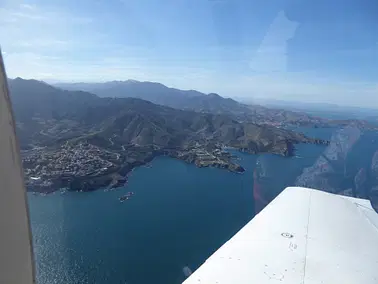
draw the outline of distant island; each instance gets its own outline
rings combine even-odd
[[[249,153],[271,153],[284,156],[291,156],[294,152],[294,145],[300,143],[324,144],[328,146],[329,141],[311,138],[285,128],[294,125],[323,125],[328,126],[352,123],[344,121],[332,121],[281,110],[272,110],[256,106],[247,106],[215,94],[206,95],[195,91],[169,90],[185,102],[189,99],[202,108],[172,107],[157,104],[137,98],[99,97],[94,94],[83,91],[63,90],[39,81],[18,78],[9,81],[10,90],[17,123],[17,130],[21,145],[25,176],[25,180],[28,190],[47,193],[62,188],[77,191],[89,191],[104,187],[112,188],[124,185],[127,181],[127,173],[136,167],[149,163],[154,157],[164,155],[182,160],[200,167],[218,167],[234,172],[244,172],[243,168],[236,163],[224,147],[230,147]],[[364,121],[353,122],[367,127]],[[168,88],[160,84],[160,88]]]

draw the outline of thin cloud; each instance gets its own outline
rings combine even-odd
[[[30,10],[34,10],[36,9],[36,5],[26,4],[20,4],[20,8],[23,9]]]
[[[73,24],[89,24],[93,22],[93,19],[89,17],[73,15],[72,13],[64,12],[58,9],[54,10],[50,9],[46,9],[40,8],[36,6],[26,5],[26,9],[24,4],[19,7],[0,8],[0,22],[7,23],[12,23],[12,25],[16,25],[22,27],[28,25],[48,24],[57,25],[66,25],[70,26]],[[44,26],[44,28],[49,28],[48,26]]]
[[[26,48],[33,47],[54,47],[58,46],[62,47],[63,46],[67,46],[71,43],[68,41],[61,40],[55,39],[31,39],[33,40],[24,41],[20,41],[15,43],[15,45],[17,45],[21,47],[28,47]]]
[[[50,54],[66,51],[70,48],[80,50],[81,41],[94,44],[82,36],[74,38],[72,36],[79,28],[84,31],[93,20],[87,16],[76,15],[57,9],[39,7],[35,5],[22,4],[20,5],[9,5],[0,9],[0,38],[2,38],[2,46],[9,51],[22,53],[29,52]]]
[[[38,14],[22,12],[15,12],[9,11],[9,13],[10,17],[21,18],[32,20],[42,20],[47,18],[43,16]]]

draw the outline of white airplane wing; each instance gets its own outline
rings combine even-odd
[[[202,283],[211,284],[263,284],[270,283],[295,284],[374,284],[378,283],[378,214],[371,208],[370,201],[336,195],[320,191],[295,187],[291,187],[286,189],[262,211],[218,250],[183,283],[186,284],[197,284]]]
[[[27,284],[34,283],[34,265],[32,255],[32,245],[25,188],[23,178],[23,172],[18,143],[15,133],[15,122],[13,116],[7,85],[7,81],[3,61],[0,50],[0,283],[9,284]]]

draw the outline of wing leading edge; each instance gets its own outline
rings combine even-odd
[[[369,201],[336,195],[316,190],[294,187],[290,187],[285,190],[251,221],[217,251],[196,271],[183,283],[185,284],[202,283],[237,284],[250,283],[278,283],[331,284],[338,283],[369,284],[378,283],[378,215],[372,208]]]

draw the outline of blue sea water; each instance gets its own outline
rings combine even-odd
[[[131,175],[127,187],[107,192],[100,190],[88,193],[68,192],[62,195],[58,192],[45,196],[28,194],[36,261],[38,284],[89,283],[168,284],[182,283],[189,269],[194,271],[216,250],[231,237],[254,216],[253,187],[253,170],[257,160],[262,155],[251,155],[234,152],[239,158],[239,163],[246,168],[245,174],[237,174],[214,168],[199,168],[181,161],[165,157],[156,158],[152,163],[152,168],[141,167],[134,170]],[[306,167],[310,166],[324,149],[324,146],[308,145],[298,145],[297,150],[298,157],[285,158],[273,155],[264,155],[264,159],[268,159],[275,169],[274,190],[281,190],[292,183],[294,178]],[[136,193],[130,200],[120,203],[118,198],[130,190]]]

